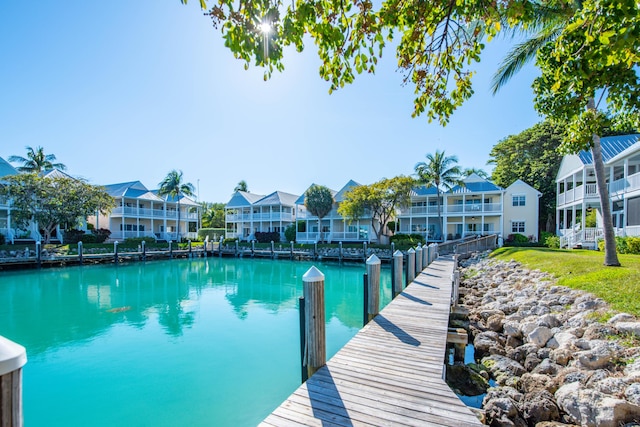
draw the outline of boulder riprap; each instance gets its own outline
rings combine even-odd
[[[505,262],[490,260],[482,253],[460,263],[463,280],[461,285],[466,288],[462,302],[469,310],[470,329],[476,351],[476,359],[481,361],[498,385],[489,390],[483,402],[486,423],[492,426],[555,426],[568,425],[612,427],[640,423],[640,323],[633,315],[622,313],[615,315],[606,324],[598,321],[609,309],[605,301],[585,292],[558,286],[550,275],[536,270],[527,270],[515,261]]]

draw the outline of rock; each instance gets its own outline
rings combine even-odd
[[[493,354],[498,353],[504,354],[504,348],[502,343],[501,338],[496,332],[492,331],[485,331],[487,332],[482,332],[476,335],[473,343],[475,348],[475,359],[481,359],[486,356],[493,353]]]
[[[608,324],[614,325],[619,322],[634,322],[636,318],[632,315],[627,313],[618,313],[608,320]]]
[[[636,337],[640,337],[640,322],[619,322],[615,324],[616,329],[621,332],[635,335]]]
[[[633,421],[633,418],[640,414],[640,406],[631,403],[625,400],[608,397],[595,390],[582,388],[581,384],[577,383],[570,383],[561,387],[556,391],[555,396],[558,406],[562,411],[566,412],[572,421],[585,427],[616,427],[623,423]]]
[[[522,336],[519,322],[514,320],[508,320],[503,323],[503,330],[506,335],[510,337],[513,337],[518,338]]]
[[[491,330],[496,332],[500,332],[503,328],[503,322],[505,317],[504,314],[495,314],[491,316],[486,320],[486,324],[487,328]]]
[[[591,385],[594,389],[604,394],[613,395],[623,395],[628,384],[624,379],[615,377],[608,377],[601,380],[595,381],[595,383]]]
[[[510,358],[520,363],[524,363],[528,355],[532,353],[536,355],[538,349],[535,345],[531,344],[525,344],[514,348],[508,351],[506,355]]]
[[[520,379],[519,386],[519,390],[525,393],[530,393],[532,392],[546,390],[553,393],[556,391],[557,387],[554,382],[550,377],[546,375],[529,373],[524,373]]]
[[[544,347],[549,339],[553,336],[550,328],[543,326],[539,326],[534,329],[526,335],[528,342],[533,344],[539,347]]]
[[[482,359],[482,363],[491,373],[496,380],[496,381],[500,382],[500,377],[505,377],[520,376],[527,372],[525,369],[520,363],[501,355],[492,355]]]
[[[498,398],[488,401],[484,406],[487,423],[492,426],[507,427],[527,427],[526,421],[521,417],[514,401],[508,398]]]
[[[446,365],[446,381],[450,388],[451,388],[458,394],[466,396],[476,396],[485,393],[489,387],[487,380],[470,368],[464,365]]]
[[[575,358],[577,361],[577,366],[582,368],[595,370],[607,366],[621,349],[619,345],[613,342],[609,342],[600,340],[595,340],[590,342],[590,349],[576,353]]]
[[[534,425],[543,421],[556,421],[560,419],[560,411],[554,400],[554,396],[546,390],[542,390],[525,394],[522,407],[522,415],[529,425]]]
[[[542,360],[537,357],[537,354],[531,353],[526,357],[526,358],[523,365],[525,369],[529,372],[533,371],[533,370],[541,361]]]
[[[553,350],[550,354],[550,360],[562,366],[566,366],[572,358],[573,352],[566,348],[560,348]]]
[[[553,338],[557,341],[559,348],[567,348],[571,346],[577,339],[578,338],[574,335],[568,332],[564,331],[565,332],[559,332],[555,334],[554,334]]]
[[[624,394],[625,398],[630,402],[637,405],[640,405],[640,383],[637,383],[637,382],[630,385],[625,389]]]
[[[563,368],[559,365],[554,363],[549,359],[547,358],[542,360],[542,362],[533,369],[531,373],[538,374],[542,374],[547,375],[554,376]]]

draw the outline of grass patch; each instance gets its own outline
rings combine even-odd
[[[614,310],[640,316],[640,256],[619,254],[620,267],[607,267],[603,266],[604,256],[602,252],[587,250],[566,250],[543,248],[506,247],[495,250],[491,255],[493,259],[506,261],[513,259],[529,269],[537,269],[549,273],[555,277],[558,285],[587,291],[607,301]]]

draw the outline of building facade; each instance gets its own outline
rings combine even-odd
[[[602,210],[596,181],[592,155],[590,151],[582,151],[577,154],[566,155],[562,160],[556,179],[557,198],[556,230],[561,239],[561,247],[585,247],[596,248],[597,240],[602,238]],[[627,135],[606,137],[601,138],[601,145],[613,222],[616,236],[640,236],[640,134]]]

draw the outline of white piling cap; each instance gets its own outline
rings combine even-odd
[[[366,264],[369,265],[377,265],[381,263],[380,259],[374,254],[373,254],[366,260]]]
[[[406,252],[409,253],[415,253],[415,250],[412,248],[411,248]]]
[[[24,366],[27,361],[26,350],[24,347],[14,342],[9,340],[2,336],[0,336],[0,376],[14,371]]]
[[[421,243],[418,243],[416,250],[417,249],[421,249],[422,247]]]
[[[416,252],[420,251],[420,253],[423,249],[421,245],[419,244],[416,249]]]
[[[314,266],[312,266],[303,276],[302,278],[304,282],[315,282],[319,281],[324,280],[325,276],[321,271]]]
[[[399,250],[397,250],[393,253],[393,257],[403,257],[403,253]]]

